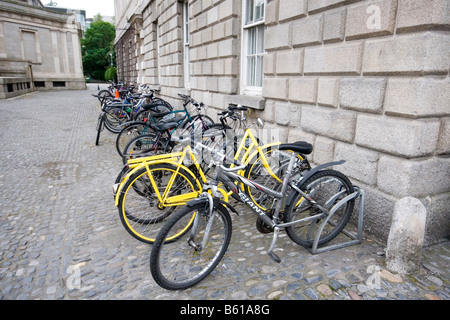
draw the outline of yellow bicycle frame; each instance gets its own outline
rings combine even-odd
[[[115,195],[115,206],[118,206],[120,195],[126,182],[132,175],[143,167],[145,167],[149,178],[153,188],[159,201],[161,206],[176,206],[185,204],[190,200],[197,198],[202,191],[202,186],[207,180],[190,146],[186,146],[183,151],[128,160],[128,164],[131,169],[125,176],[120,183]],[[234,159],[237,160],[244,149],[245,151],[240,160],[241,163],[246,164],[258,154],[260,155],[262,163],[269,174],[281,183],[282,181],[275,174],[270,167],[266,157],[262,151],[266,148],[281,144],[279,142],[271,143],[266,145],[260,146],[257,140],[250,129],[247,129],[236,152]],[[168,198],[168,194],[172,187],[180,168],[189,173],[197,184],[200,190],[175,196]],[[150,171],[149,165],[158,164],[160,163],[168,163],[175,166],[176,170],[170,179],[165,191],[161,195]],[[199,173],[201,180],[200,182],[193,172],[183,164],[185,157],[188,152]],[[224,200],[228,202],[228,196],[232,193],[219,188],[219,192],[224,196]],[[247,139],[251,140],[250,146],[246,148],[245,143]],[[243,174],[242,170],[237,174]]]

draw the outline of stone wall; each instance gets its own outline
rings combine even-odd
[[[1,1],[0,6],[0,73],[1,81],[0,98],[6,98],[31,91],[35,88],[39,90],[50,89],[81,89],[86,88],[82,65],[80,38],[81,30],[73,15],[55,13],[41,8],[10,1]]]
[[[277,130],[277,137],[283,141],[307,140],[315,146],[310,159],[317,164],[333,160],[345,159],[346,163],[338,168],[366,191],[365,229],[382,240],[387,240],[394,205],[401,197],[412,196],[420,199],[427,209],[426,243],[432,243],[450,235],[450,94],[449,63],[450,59],[449,4],[447,0],[359,0],[271,0],[266,3],[264,44],[265,52],[263,69],[264,76],[261,96],[246,96],[241,90],[242,0],[189,0],[190,87],[185,88],[183,78],[183,46],[182,3],[174,0],[145,0],[138,3],[144,19],[139,36],[141,41],[139,71],[142,83],[149,83],[161,89],[160,95],[178,106],[177,92],[188,93],[210,106],[209,112],[213,116],[230,102],[243,104],[255,108],[252,117],[261,116],[267,123],[267,127]]]
[[[314,143],[313,160],[318,163],[339,159],[348,160],[340,169],[367,191],[365,226],[385,240],[390,225],[392,209],[397,199],[408,195],[421,199],[428,209],[427,226],[427,241],[432,242],[449,234],[450,180],[449,142],[450,84],[448,76],[450,56],[449,15],[448,1],[389,0],[379,1],[303,1],[279,0],[268,2],[266,14],[267,29],[265,43],[267,54],[265,58],[263,94],[266,99],[266,109],[272,109],[271,120],[280,125],[289,127],[289,138],[305,138]],[[295,110],[287,120],[282,110]],[[296,3],[298,11],[291,10]]]

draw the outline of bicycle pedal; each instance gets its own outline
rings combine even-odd
[[[271,259],[275,262],[277,263],[281,263],[281,258],[272,251],[269,251],[268,254]]]

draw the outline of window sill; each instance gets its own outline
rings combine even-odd
[[[264,98],[260,96],[238,95],[228,95],[225,100],[228,106],[229,104],[234,105],[240,105],[254,109],[259,110],[264,110],[265,108],[265,100]]]

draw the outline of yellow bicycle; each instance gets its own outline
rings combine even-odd
[[[193,148],[189,145],[185,146],[182,151],[128,160],[128,171],[123,177],[121,182],[114,185],[115,199],[115,204],[118,208],[121,221],[127,231],[135,238],[146,243],[153,243],[162,225],[162,221],[172,213],[175,209],[198,197],[203,192],[203,185],[209,181],[205,173],[208,169],[207,164],[199,154],[202,146],[208,145],[223,148],[220,143],[211,144],[211,137],[224,137],[223,131],[217,130],[213,132],[203,132],[202,141],[196,144],[201,148]],[[237,173],[261,183],[281,186],[285,161],[289,161],[289,156],[283,156],[283,152],[288,152],[289,146],[276,142],[260,146],[259,141],[248,127],[245,132],[235,153],[233,161],[237,160],[247,165],[246,171],[242,170]],[[270,199],[260,197],[257,191],[252,190],[244,185],[236,186],[247,192],[257,205],[265,210]],[[310,168],[306,157],[299,155],[297,166],[299,172]],[[219,186],[218,190],[222,195],[224,205],[228,202],[229,195],[234,195],[233,191],[224,189]],[[190,228],[188,224],[185,229],[181,230],[167,238],[167,242],[175,240]],[[229,166],[235,166],[231,162]]]

